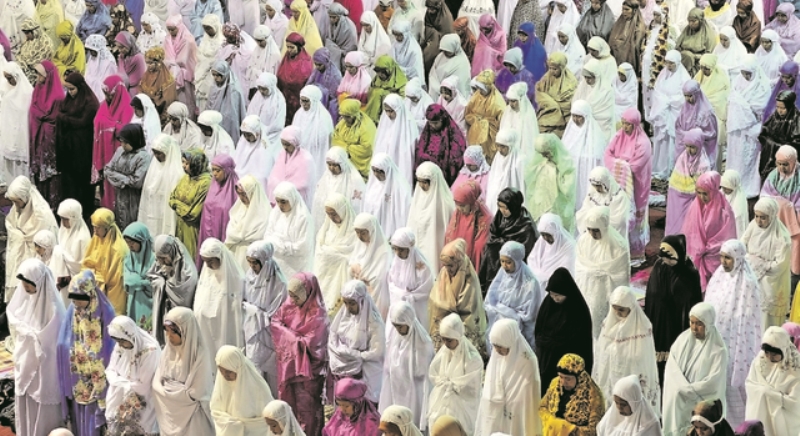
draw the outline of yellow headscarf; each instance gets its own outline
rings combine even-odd
[[[108,229],[106,235],[101,237],[95,232],[86,248],[86,254],[82,263],[82,267],[93,271],[99,288],[104,290],[117,315],[122,315],[126,314],[127,295],[124,288],[123,271],[123,261],[129,250],[115,221],[115,215],[111,210],[104,208],[99,208],[91,215],[91,223],[95,227]]]
[[[64,20],[56,26],[56,34],[59,39],[63,37],[69,37],[69,41],[65,43],[61,41],[52,60],[57,67],[60,75],[62,79],[66,76],[65,72],[69,70],[77,71],[85,75],[86,66],[85,49],[83,44],[75,33],[73,24],[69,20]]]
[[[292,32],[296,32],[303,36],[305,43],[304,47],[309,56],[313,56],[316,50],[324,46],[323,45],[317,25],[311,13],[305,0],[295,0],[290,4],[290,9],[294,12],[299,12],[299,17],[296,19],[292,17],[289,21],[286,36],[290,35]],[[286,53],[286,42],[284,39],[282,53]]]

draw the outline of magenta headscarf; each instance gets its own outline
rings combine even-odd
[[[455,182],[461,169],[460,164],[463,160],[463,154],[466,149],[466,140],[462,131],[444,107],[438,104],[431,104],[426,110],[425,116],[428,121],[422,131],[417,143],[415,157],[415,168],[425,161],[431,161],[441,168],[444,177],[449,187]],[[430,124],[432,120],[442,121],[442,126],[441,130],[433,130]]]
[[[703,147],[703,133],[701,129],[697,128],[693,128],[686,132],[683,138],[683,145],[688,144],[694,145],[698,147],[698,151],[694,156],[684,153],[684,157],[679,156],[676,162],[676,166],[675,170],[681,174],[686,176],[690,176],[696,174],[701,165],[705,164],[706,168],[710,168],[710,163]]]
[[[337,400],[343,400],[352,403],[354,407],[354,414],[350,417],[344,415],[338,408],[323,430],[323,436],[355,436],[374,435],[378,434],[378,428],[380,421],[380,415],[373,404],[365,398],[367,386],[363,381],[350,378],[342,378],[335,385],[334,393]]]
[[[787,322],[782,325],[783,329],[788,333],[794,344],[800,350],[800,325],[793,322]]]
[[[629,135],[621,128],[611,140],[604,154],[604,164],[612,173],[619,184],[624,187],[628,184],[621,174],[615,174],[616,160],[628,162],[633,178],[634,187],[633,199],[637,211],[643,210],[648,205],[651,182],[652,165],[651,154],[651,143],[641,126],[641,116],[638,110],[630,108],[622,112],[622,119],[633,125],[633,132]]]
[[[479,30],[479,36],[474,53],[472,62],[471,73],[472,77],[476,76],[485,69],[490,69],[497,74],[503,69],[503,56],[507,49],[506,42],[506,34],[502,27],[491,14],[484,14],[479,19],[479,24],[480,28],[487,28],[491,26],[492,30],[489,35],[484,34],[482,30]]]
[[[219,166],[227,176],[222,185],[213,178],[203,206],[199,230],[198,247],[208,238],[213,237],[223,241],[226,237],[226,230],[229,219],[229,212],[238,197],[235,188],[239,181],[235,168],[235,163],[232,157],[227,154],[217,154],[211,162],[211,166]],[[196,264],[199,272],[202,261],[198,252]]]
[[[93,164],[99,172],[111,159],[119,144],[116,136],[131,120],[134,114],[134,109],[130,104],[131,98],[122,78],[116,74],[106,78],[103,83],[103,90],[114,95],[110,104],[103,100],[94,120],[95,144],[93,155]],[[104,204],[108,204],[112,197],[107,197]]]
[[[328,363],[327,347],[329,332],[329,321],[316,275],[308,272],[295,273],[289,283],[289,290],[292,290],[292,281],[299,280],[306,290],[306,301],[298,307],[288,297],[271,320],[271,329],[278,361],[279,396],[290,382],[300,379],[311,380],[325,373]]]
[[[57,67],[49,60],[43,60],[41,65],[45,72],[45,82],[42,84],[37,84],[34,88],[31,101],[30,112],[31,117],[36,116],[39,118],[54,111],[58,112],[58,102],[65,98],[65,93],[59,76]]]
[[[704,148],[712,164],[716,162],[717,144],[717,125],[715,113],[710,103],[704,94],[698,82],[692,79],[684,83],[682,90],[684,94],[692,94],[695,98],[695,104],[690,104],[685,101],[680,110],[679,116],[675,126],[691,127],[700,127],[704,132]],[[682,135],[685,131],[681,131],[676,127],[676,157],[679,153],[678,148],[682,139]],[[704,130],[709,127],[708,131]]]
[[[314,160],[308,150],[301,148],[300,140],[302,133],[299,127],[291,125],[284,128],[280,135],[280,139],[295,146],[294,153],[290,157],[282,147],[279,151],[267,183],[267,194],[271,204],[275,206],[274,190],[278,184],[284,181],[292,183],[298,191],[306,204],[309,205],[313,199],[312,191],[316,181],[312,174],[316,167]]]
[[[705,290],[708,281],[713,273],[720,265],[719,255],[722,244],[728,240],[736,238],[735,216],[729,203],[720,190],[721,175],[715,171],[709,171],[700,176],[696,184],[697,187],[708,192],[709,199],[708,203],[704,203],[699,196],[694,199],[686,215],[682,229],[687,241],[687,253],[692,259],[700,274],[702,290]]]

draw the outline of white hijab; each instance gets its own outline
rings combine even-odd
[[[402,34],[404,39],[398,42],[392,35],[391,51],[388,54],[396,61],[405,74],[408,79],[419,78],[424,84],[425,80],[425,72],[421,47],[412,33],[412,24],[405,20],[393,20],[390,26],[390,32],[395,33]]]
[[[260,90],[255,93],[247,108],[247,115],[256,115],[260,120],[263,125],[265,139],[269,144],[268,148],[280,146],[280,134],[284,128],[286,113],[286,103],[285,98],[281,91],[277,86],[277,79],[276,75],[270,72],[266,72],[260,74],[255,82],[257,88],[264,88],[268,90],[269,96],[264,98]]]
[[[451,217],[455,209],[455,205],[452,194],[444,178],[440,168],[431,162],[425,161],[417,167],[415,175],[417,180],[429,180],[429,188],[425,192],[418,183],[415,188],[408,216],[407,226],[411,229],[416,237],[417,242],[416,246],[427,260],[434,265],[434,269],[438,270],[438,258],[444,245],[445,233]]]
[[[724,47],[721,42],[718,42],[712,53],[717,55],[717,66],[728,72],[731,81],[733,81],[739,76],[741,67],[743,65],[748,53],[746,48],[737,36],[735,30],[730,26],[725,26],[720,29],[720,37],[725,36],[729,41],[728,49]]]
[[[0,132],[0,148],[4,160],[11,160],[21,162],[26,168],[29,161],[29,131],[28,116],[32,98],[33,88],[19,65],[13,61],[5,64],[2,68],[4,74],[0,77],[0,81],[3,91],[0,95],[0,119],[4,120],[4,125]],[[12,87],[5,77],[6,73],[16,79],[16,85]]]
[[[415,153],[417,141],[421,133],[414,115],[404,103],[403,98],[396,94],[390,94],[384,98],[383,104],[390,107],[395,113],[394,121],[389,117],[386,111],[382,113],[375,137],[373,154],[386,153],[396,164],[401,176],[405,176],[407,181],[413,185],[413,179],[415,160]],[[408,97],[408,85],[405,93]]]
[[[292,209],[286,213],[282,212],[279,207],[274,207],[270,213],[264,237],[266,241],[271,242],[275,248],[275,259],[286,276],[291,277],[297,272],[310,271],[312,266],[314,246],[314,226],[312,217],[305,203],[294,185],[289,182],[281,182],[275,187],[274,198],[286,200]]]
[[[82,216],[82,205],[74,199],[68,199],[61,202],[56,213],[61,219],[61,225],[58,230],[58,244],[51,259],[50,267],[56,277],[73,276],[78,274],[81,269],[81,263],[84,257],[91,235]],[[70,228],[63,227],[64,219],[70,220]]]
[[[675,122],[682,106],[685,100],[682,89],[683,85],[692,78],[681,62],[681,53],[675,50],[669,50],[665,56],[665,60],[676,64],[676,72],[671,72],[666,64],[657,77],[652,94],[652,105],[649,113],[650,117],[648,121],[659,127],[663,127],[671,137],[675,137]]]
[[[414,417],[413,412],[405,406],[393,405],[386,408],[381,414],[380,421],[391,423],[399,428],[402,436],[422,436],[422,434],[413,421]]]
[[[148,34],[143,28],[136,41],[138,47],[141,53],[144,53],[151,48],[156,47],[164,47],[164,42],[167,34],[162,25],[166,19],[167,15],[165,0],[163,10],[156,11],[150,10],[144,13],[141,18],[141,23],[150,25],[152,32]],[[150,4],[151,0],[145,0]]]
[[[604,394],[607,408],[613,408],[613,392],[617,383],[627,375],[637,374],[644,402],[655,411],[661,411],[661,393],[654,341],[651,324],[630,288],[626,286],[619,286],[609,296],[609,306],[623,307],[629,310],[627,317],[619,317],[615,310],[611,307],[603,323],[601,332],[595,347],[595,364],[592,373],[592,378]]]
[[[616,131],[616,116],[615,93],[613,85],[608,78],[603,72],[601,63],[597,59],[591,58],[583,67],[582,75],[592,75],[595,79],[594,85],[589,85],[585,79],[579,82],[572,101],[585,100],[591,106],[593,115],[601,128],[604,140],[608,141]]]
[[[139,424],[144,431],[149,433],[155,431],[158,427],[156,420],[155,407],[152,396],[152,380],[160,361],[161,347],[155,338],[143,329],[139,328],[133,320],[125,316],[116,316],[108,326],[108,333],[111,337],[127,341],[134,346],[130,349],[126,349],[119,345],[115,344],[110,361],[105,371],[108,384],[105,413],[106,419],[110,422],[116,421],[120,413],[120,408],[131,394],[141,396],[145,405],[139,413]]]
[[[586,50],[578,38],[576,33],[575,24],[568,23],[564,23],[557,29],[557,33],[561,33],[567,36],[568,40],[567,45],[561,44],[560,40],[556,39],[556,44],[555,51],[564,53],[567,58],[567,68],[576,76],[578,77],[584,63],[584,58],[586,55]]]
[[[581,17],[574,3],[568,0],[555,0],[555,5],[550,20],[544,42],[544,46],[547,53],[551,53],[559,51],[560,45],[557,34],[563,24],[567,24],[573,27],[577,25]],[[562,13],[558,7],[560,5],[566,6],[566,11]]]
[[[16,393],[17,397],[29,396],[39,404],[58,405],[63,400],[54,386],[58,386],[59,376],[56,355],[56,346],[62,321],[65,315],[65,309],[52,274],[46,265],[37,259],[26,259],[13,271],[15,277],[19,274],[37,287],[35,294],[28,294],[21,282],[17,285],[17,289],[6,310],[9,324],[15,335],[13,355],[15,368],[14,375]]]
[[[427,110],[434,102],[430,95],[423,89],[424,81],[418,77],[414,77],[408,81],[405,87],[405,99],[404,103],[410,118],[416,122],[416,126],[419,132],[422,132],[428,121],[426,117]],[[417,98],[416,104],[411,98]]]
[[[366,243],[358,240],[354,251],[349,260],[351,278],[368,282],[368,290],[376,306],[385,320],[387,315],[389,306],[389,295],[387,277],[391,256],[391,250],[381,227],[376,217],[367,213],[360,213],[355,218],[353,225],[354,229],[366,230],[369,234],[370,241]]]
[[[442,106],[454,120],[465,136],[467,131],[465,119],[465,110],[468,102],[464,95],[460,89],[460,79],[456,76],[450,76],[442,80],[439,90],[439,96],[436,103]],[[442,97],[440,90],[443,87],[449,89],[453,97],[449,102]],[[469,81],[464,82],[469,84]],[[538,131],[538,124],[536,128]]]
[[[385,54],[389,54],[392,49],[392,43],[387,33],[382,25],[373,11],[368,10],[364,11],[360,19],[362,26],[358,41],[358,51],[366,54],[368,66],[367,70],[371,71],[377,58]],[[370,25],[372,30],[371,33],[367,33],[363,28],[364,23]],[[397,9],[394,14],[398,14]]]
[[[356,215],[347,198],[338,192],[331,192],[323,206],[322,225],[316,237],[315,256],[313,270],[318,279],[325,306],[331,310],[339,304],[341,288],[349,278],[349,259],[354,249],[356,242],[356,235],[353,228],[353,223]],[[342,221],[338,224],[333,222],[324,211],[325,207],[332,208]]]
[[[245,75],[246,79],[246,83],[255,84],[261,74],[266,72],[276,74],[278,67],[282,58],[280,49],[274,37],[273,32],[267,25],[258,25],[253,32],[253,38],[256,42],[254,49],[250,56]],[[260,41],[266,41],[266,46],[263,48],[257,43]],[[278,15],[278,10],[275,14]]]
[[[729,358],[727,371],[728,387],[739,388],[745,387],[745,382],[751,363],[760,349],[762,327],[762,290],[747,258],[747,250],[744,243],[734,238],[722,244],[720,252],[734,258],[734,268],[727,273],[721,265],[716,269],[708,283],[704,299],[708,303],[714,306],[716,313],[716,320],[715,324],[726,344]]]
[[[755,55],[763,71],[770,82],[770,86],[774,87],[780,79],[780,68],[789,58],[780,44],[780,36],[773,29],[766,29],[761,33],[761,38],[772,41],[772,47],[770,52],[765,51],[760,44],[756,51]]]
[[[360,211],[376,216],[385,234],[392,234],[396,229],[406,225],[411,201],[411,191],[406,179],[389,155],[384,153],[373,154],[370,167],[382,170],[385,175],[385,180],[381,181],[376,177],[373,170],[370,174],[363,203]]]
[[[156,159],[151,159],[142,187],[142,193],[139,207],[138,220],[147,226],[151,235],[174,235],[176,223],[175,213],[169,205],[170,196],[183,175],[181,151],[177,143],[170,135],[160,134],[155,140],[152,146],[153,150],[163,153],[165,157],[164,162],[160,162]]]
[[[144,111],[143,117],[140,118],[134,114],[134,116],[131,121],[131,124],[138,124],[142,125],[143,130],[146,142],[146,148],[148,151],[152,149],[152,146],[156,139],[162,132],[160,116],[151,99],[145,93],[140,93],[135,96],[141,103]],[[101,93],[101,102],[104,97]]]
[[[268,427],[262,415],[263,406],[274,400],[269,387],[261,374],[248,357],[239,349],[229,345],[224,345],[217,351],[215,360],[217,366],[236,373],[236,380],[227,382],[218,369],[213,392],[210,401],[210,406],[217,436],[252,436],[265,434]]]
[[[519,149],[519,136],[516,130],[510,129],[508,130],[502,129],[497,132],[495,143],[505,145],[510,149],[505,157],[499,151],[495,156],[494,160],[489,171],[486,193],[486,206],[493,217],[497,211],[497,198],[501,191],[506,188],[515,188],[524,194],[525,190],[524,165],[524,157]]]
[[[632,65],[626,62],[619,65],[618,72],[619,73],[615,79],[616,88],[615,97],[615,103],[616,119],[621,119],[622,113],[627,109],[631,108],[638,109],[638,79]],[[619,74],[623,74],[626,78],[626,82],[622,82],[619,77]]]
[[[261,414],[265,418],[277,421],[283,430],[281,434],[272,433],[271,429],[267,429],[267,436],[305,436],[305,433],[294,415],[291,406],[287,403],[281,400],[273,400],[266,405]]]
[[[720,184],[721,188],[731,189],[733,191],[730,195],[723,193],[734,211],[736,225],[737,237],[743,237],[749,224],[749,208],[745,194],[742,192],[741,181],[741,177],[737,170],[727,169],[722,176]]]
[[[225,244],[231,250],[243,269],[247,269],[246,252],[250,244],[261,239],[266,229],[268,218],[272,209],[264,191],[260,184],[253,176],[247,175],[240,179],[237,188],[244,191],[249,201],[247,205],[243,203],[240,196],[231,208],[229,214],[230,218],[226,230],[226,237]]]
[[[404,227],[395,231],[390,240],[391,246],[408,249],[409,253],[407,259],[401,259],[395,254],[392,258],[388,274],[388,284],[391,304],[406,300],[414,309],[418,319],[428,319],[428,302],[434,279],[430,263],[416,245],[416,237],[410,227]]]
[[[587,193],[583,200],[581,208],[577,211],[576,220],[579,234],[586,231],[586,221],[590,210],[597,207],[606,206],[610,211],[610,225],[627,241],[629,225],[634,216],[630,197],[618,184],[608,169],[604,166],[599,166],[590,171],[588,179],[578,182],[587,187]],[[598,192],[594,185],[603,186],[604,193]]]
[[[661,436],[662,434],[658,417],[655,409],[648,405],[643,396],[639,375],[634,374],[623,377],[617,381],[612,390],[612,395],[619,397],[626,401],[630,406],[632,413],[626,416],[621,415],[615,406],[609,407],[597,427],[597,434],[604,436]]]
[[[566,268],[574,277],[575,271],[575,248],[576,242],[574,238],[563,226],[560,216],[548,212],[542,215],[537,226],[539,233],[547,233],[553,237],[554,241],[551,245],[541,237],[537,240],[527,260],[528,264],[540,283],[543,289],[547,290],[547,284],[552,273],[560,267]]]
[[[503,347],[510,351],[504,356],[492,351],[486,370],[485,380],[476,417],[476,436],[487,436],[497,430],[516,435],[533,435],[541,433],[541,421],[538,411],[540,402],[541,384],[537,358],[522,334],[516,321],[512,319],[504,319],[496,322],[489,333],[489,340],[492,345]]]
[[[233,141],[231,137],[220,124],[223,119],[223,115],[217,111],[211,110],[204,110],[198,117],[198,124],[212,129],[212,135],[207,137],[203,134],[203,143],[202,147],[210,163],[218,154],[226,154],[230,155],[235,149]]]
[[[84,43],[85,48],[96,52],[96,56],[92,57],[89,53],[86,53],[85,79],[87,84],[92,90],[99,101],[104,100],[103,83],[106,78],[117,73],[117,62],[113,55],[109,50],[105,36],[101,35],[89,35],[86,39]]]
[[[326,155],[331,147],[331,142],[334,126],[330,113],[321,102],[322,92],[316,85],[308,85],[300,90],[300,97],[309,99],[311,107],[307,111],[302,107],[298,109],[293,118],[292,125],[298,127],[301,133],[300,143],[302,148],[306,149],[312,156],[316,165],[316,171],[312,179],[319,180],[326,172]],[[315,126],[309,129],[308,126]]]
[[[249,115],[242,121],[241,128],[242,132],[252,133],[257,137],[253,143],[249,142],[243,134],[240,137],[237,145],[231,156],[236,164],[235,170],[240,179],[247,175],[251,175],[257,179],[265,190],[267,189],[267,181],[275,162],[275,157],[280,146],[267,140],[266,130],[264,126],[257,115]]]
[[[528,85],[524,82],[517,82],[509,86],[505,96],[509,102],[513,101],[517,101],[519,105],[519,110],[514,110],[510,104],[506,105],[501,116],[499,130],[513,130],[517,132],[519,149],[527,161],[535,153],[533,149],[534,142],[540,133],[536,116],[536,111],[533,107],[531,102],[527,96],[528,90]]]
[[[562,138],[562,142],[575,163],[576,175],[576,200],[584,199],[588,191],[587,182],[591,171],[598,166],[603,165],[603,154],[608,142],[604,138],[604,133],[594,117],[591,106],[584,100],[573,100],[570,113],[584,118],[584,122],[580,127],[570,117]],[[576,201],[576,205],[580,204]]]
[[[317,182],[312,209],[315,224],[318,231],[325,219],[325,211],[324,204],[332,193],[340,193],[348,199],[353,209],[357,211],[361,210],[362,198],[366,188],[365,182],[350,160],[344,148],[337,146],[333,146],[327,152],[325,156],[326,165],[337,165],[341,169],[340,174],[335,175],[327,168]]]

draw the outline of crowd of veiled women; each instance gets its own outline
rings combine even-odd
[[[59,435],[390,436],[795,435],[800,426],[800,297],[792,294],[800,271],[800,18],[800,2],[788,0],[424,0],[0,0],[0,187],[6,234],[4,301],[10,334],[3,344],[14,358],[14,431],[21,436]],[[665,235],[659,246],[648,251],[652,205],[666,206]]]

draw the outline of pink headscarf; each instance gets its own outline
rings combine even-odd
[[[366,55],[357,51],[349,52],[345,57],[345,62],[357,67],[357,72],[355,76],[346,71],[338,87],[337,91],[339,94],[346,93],[348,98],[352,98],[361,101],[362,105],[366,105],[367,95],[371,81],[371,78],[365,66],[367,60]]]
[[[492,29],[489,35],[484,34],[483,31],[479,31],[479,36],[473,56],[471,72],[472,77],[476,76],[485,69],[490,69],[498,74],[503,68],[503,56],[507,49],[505,32],[502,27],[491,14],[484,14],[479,19],[479,24],[480,28],[491,27]]]
[[[629,108],[623,112],[622,119],[634,126],[631,134],[625,133],[624,129],[620,129],[611,140],[604,154],[604,164],[612,173],[619,184],[623,187],[627,186],[627,175],[618,174],[615,170],[617,160],[627,162],[633,177],[633,200],[637,211],[643,210],[648,205],[651,182],[652,165],[651,154],[651,143],[641,126],[641,117],[639,111],[634,108]]]
[[[699,196],[694,199],[686,215],[682,229],[687,241],[687,253],[692,259],[700,274],[702,290],[705,290],[708,281],[713,273],[720,265],[719,255],[722,244],[728,240],[736,238],[735,216],[729,203],[720,190],[721,175],[715,171],[709,171],[700,176],[696,184],[697,188],[702,189],[708,193],[709,201],[705,204]]]
[[[211,162],[211,165],[220,167],[228,177],[221,184],[213,179],[208,191],[203,207],[199,231],[198,247],[208,238],[213,237],[223,241],[226,237],[226,230],[229,219],[229,211],[237,199],[235,188],[239,181],[235,168],[235,163],[232,157],[227,154],[217,154]],[[198,252],[197,260],[198,272],[202,264],[202,261]]]
[[[336,383],[334,391],[336,399],[351,402],[354,406],[354,414],[350,417],[343,414],[338,408],[323,430],[323,436],[358,436],[378,434],[378,428],[380,421],[380,415],[376,409],[374,404],[365,398],[367,386],[363,381],[350,378],[343,378]]]
[[[176,77],[176,83],[180,89],[183,85],[184,81],[194,82],[195,68],[197,60],[196,52],[197,48],[194,38],[192,34],[185,25],[180,15],[174,15],[165,22],[168,27],[174,27],[178,28],[177,35],[173,37],[168,31],[165,38],[164,45],[166,56],[167,65],[171,67],[174,65],[180,66],[181,73],[176,75],[172,67],[170,69]]]
[[[310,205],[313,198],[313,191],[316,181],[312,176],[316,167],[312,155],[305,149],[300,147],[300,138],[302,134],[297,126],[290,125],[284,128],[280,135],[280,139],[295,146],[295,151],[289,156],[284,148],[279,151],[267,183],[267,194],[272,205],[275,206],[274,190],[278,184],[284,181],[292,183],[298,191],[306,204]]]
[[[292,291],[292,284],[296,279],[301,282],[306,292],[306,300],[298,307],[288,297],[273,317],[270,324],[278,362],[279,396],[283,397],[283,393],[288,383],[299,377],[309,380],[314,379],[324,373],[328,363],[327,347],[329,332],[329,321],[316,275],[306,272],[295,273],[289,282],[289,290]]]
[[[130,122],[134,113],[133,108],[130,104],[131,98],[122,78],[116,74],[106,78],[103,83],[103,91],[113,95],[111,103],[102,100],[94,121],[93,168],[97,171],[102,170],[107,163],[111,160],[120,143],[117,137],[122,128]],[[101,199],[101,207],[114,208],[115,190],[105,179],[103,195]]]
[[[787,322],[782,325],[782,327],[789,335],[793,341],[794,345],[800,350],[800,325],[793,322]]]
[[[697,173],[700,168],[710,168],[710,162],[703,146],[703,133],[701,129],[697,128],[693,128],[686,132],[683,138],[683,143],[696,146],[698,149],[697,153],[693,156],[687,153],[683,153],[676,161],[676,170],[683,175],[690,176]]]
[[[113,75],[106,78],[103,83],[103,90],[113,95],[112,100],[110,104],[101,104],[97,114],[97,118],[106,117],[122,125],[120,129],[132,119],[134,112],[131,102],[131,98],[127,91],[124,81],[119,75]]]

